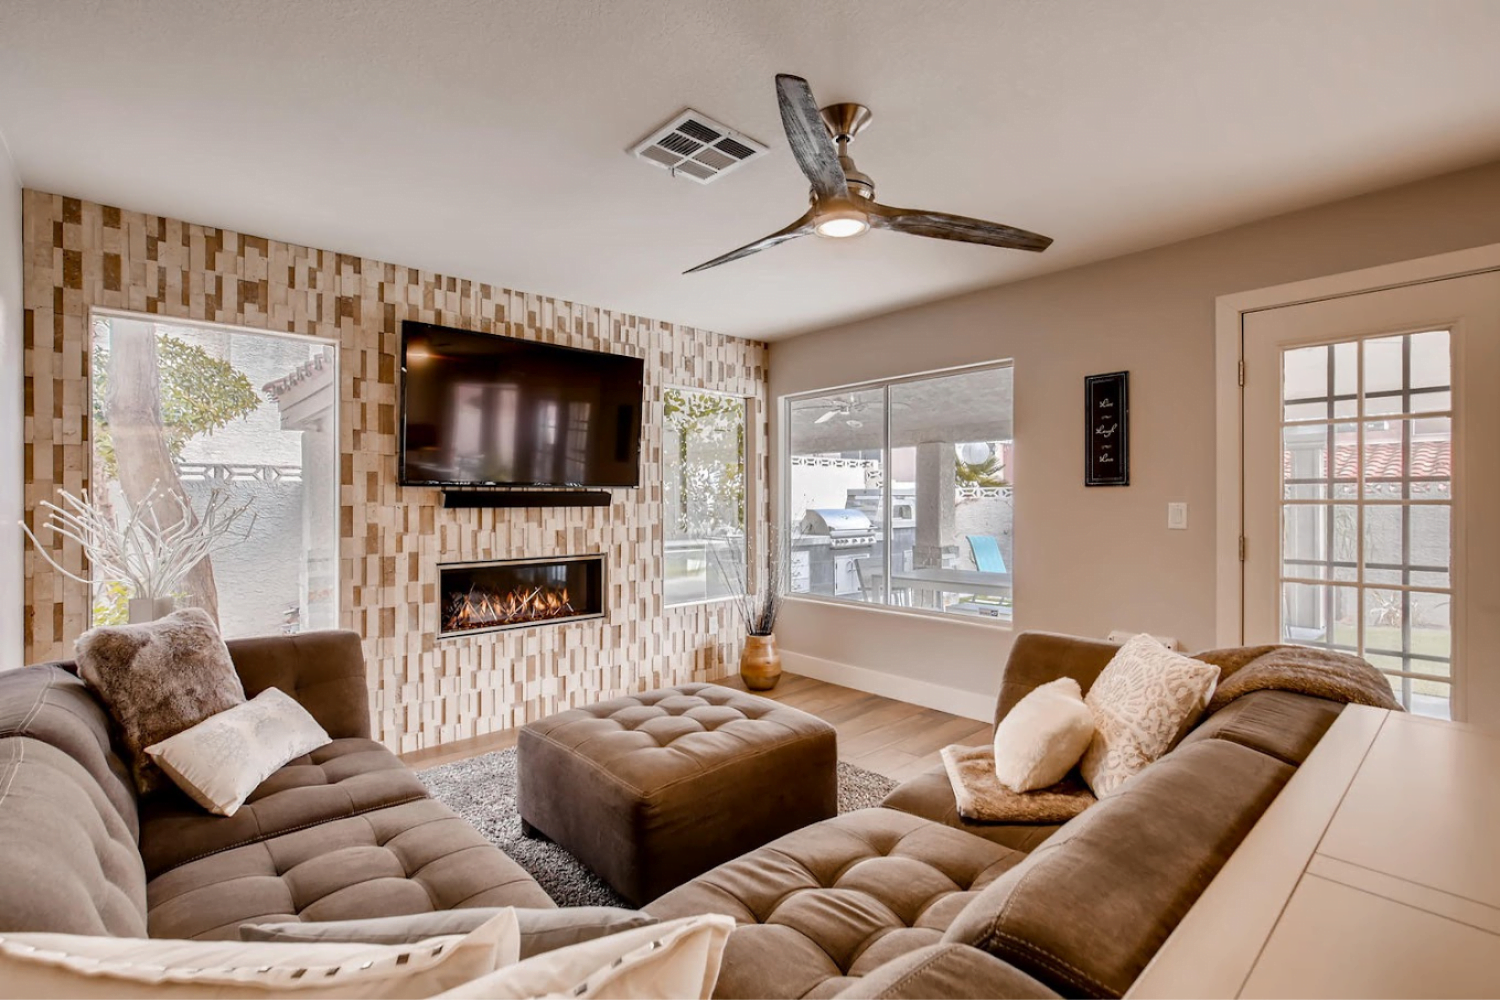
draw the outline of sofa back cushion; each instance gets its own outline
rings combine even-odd
[[[370,699],[361,642],[357,632],[328,629],[291,635],[257,637],[229,640],[226,644],[248,699],[274,686],[298,701],[327,732],[332,739],[371,737]]]
[[[1019,701],[1037,687],[1063,677],[1070,677],[1078,681],[1082,693],[1086,695],[1094,681],[1119,650],[1119,645],[1103,641],[1037,631],[1026,631],[1017,636],[1002,675],[1002,684],[996,706],[995,721],[997,725]]]
[[[1067,996],[1116,997],[1123,995],[1295,770],[1291,765],[1227,740],[1205,739],[1177,749],[1132,778],[1119,792],[1075,818],[971,901],[950,926],[943,940],[982,948]]]
[[[1342,704],[1322,698],[1281,690],[1261,690],[1239,697],[1207,717],[1183,739],[1181,746],[1207,739],[1227,740],[1252,748],[1295,766],[1301,765],[1344,708]]]
[[[145,874],[133,833],[94,776],[74,757],[51,744],[21,735],[0,740],[0,882],[0,930],[143,937],[147,936]]]
[[[80,678],[56,663],[0,672],[0,740],[26,736],[52,746],[75,759],[95,781],[134,839],[139,835],[136,792],[127,766],[112,747],[112,723],[105,709]]]

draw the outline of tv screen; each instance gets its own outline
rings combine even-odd
[[[402,410],[400,482],[404,485],[450,485],[631,487],[638,486],[644,367],[641,359],[413,322],[402,322]]]

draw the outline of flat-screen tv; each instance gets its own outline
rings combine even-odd
[[[460,486],[638,487],[645,362],[638,358],[558,346],[416,322],[402,322],[402,388],[400,475],[401,485]]]

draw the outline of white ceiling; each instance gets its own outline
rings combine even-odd
[[[1195,1],[822,0],[514,0],[7,0],[0,7],[0,127],[27,186],[729,332],[765,339],[1184,238],[1288,210],[1500,157],[1500,77],[1496,70],[1500,4],[1491,0],[1264,0],[1236,4]],[[776,71],[807,76],[822,103],[859,100],[876,115],[853,151],[886,203],[987,217],[1054,236],[1056,244],[1041,256],[874,232],[853,241],[805,239],[705,273],[682,277],[681,270],[785,225],[805,209],[806,189],[781,136],[772,80]],[[626,155],[628,146],[687,105],[770,144],[771,155],[706,187],[673,178]]]

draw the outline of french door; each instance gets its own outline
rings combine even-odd
[[[1364,657],[1385,673],[1402,704],[1418,715],[1500,724],[1500,276],[1489,272],[1248,313],[1244,317],[1244,641],[1289,642],[1347,651]]]

